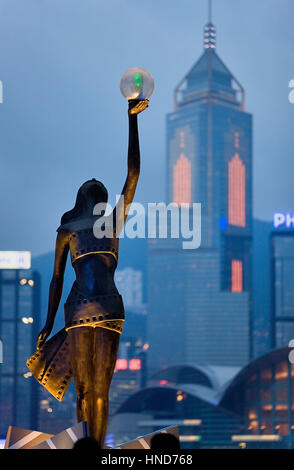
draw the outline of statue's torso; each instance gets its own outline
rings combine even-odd
[[[71,222],[63,225],[58,228],[58,231],[64,231],[68,233],[69,239],[70,256],[72,264],[78,259],[93,253],[105,253],[110,254],[115,258],[117,263],[118,258],[119,244],[119,238],[116,238],[116,231],[109,225],[107,225],[107,229],[105,233],[110,234],[110,229],[113,236],[108,236],[101,238],[96,238],[93,230],[94,224],[98,217],[92,217]]]
[[[117,265],[119,244],[119,239],[115,237],[115,231],[112,238],[106,237],[99,239],[96,238],[93,232],[93,227],[94,223],[97,218],[93,218],[83,219],[69,223],[59,227],[58,231],[62,231],[67,234],[69,246],[71,261],[76,273],[76,280],[65,305],[65,319],[67,327],[79,324],[80,320],[90,318],[91,323],[96,322],[93,318],[97,318],[97,322],[108,319],[124,319],[124,311],[121,297],[118,292],[114,282],[114,273]]]

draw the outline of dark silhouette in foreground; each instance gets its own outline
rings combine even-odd
[[[180,443],[178,438],[172,434],[168,433],[159,433],[152,437],[151,442],[151,450],[176,450],[180,449]]]
[[[98,442],[92,437],[84,437],[86,438],[82,438],[75,442],[74,447],[73,445],[73,450],[84,451],[88,451],[93,452],[101,450],[101,448]]]

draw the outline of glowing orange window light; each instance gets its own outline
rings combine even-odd
[[[178,204],[191,204],[191,163],[185,155],[181,153],[179,158],[174,166],[174,202]]]
[[[288,410],[288,405],[286,404],[280,404],[276,405],[276,410],[279,411],[284,410]]]
[[[242,277],[243,271],[242,261],[238,260],[232,260],[231,269],[231,291],[234,292],[242,292],[243,288],[243,281]]]
[[[117,359],[116,362],[116,370],[126,370],[128,365],[127,360],[125,359]]]
[[[235,153],[235,156],[231,160],[228,165],[228,220],[230,225],[245,227],[246,223],[245,218],[245,167],[240,158],[238,153]]]
[[[131,359],[129,362],[129,370],[140,370],[141,368],[141,360],[139,359]]]
[[[255,411],[250,410],[248,416],[249,419],[252,420],[257,418],[257,415]]]

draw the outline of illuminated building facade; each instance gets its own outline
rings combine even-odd
[[[139,435],[149,434],[163,428],[170,426],[178,426],[181,448],[194,448],[233,447],[231,437],[242,429],[242,418],[225,409],[218,407],[217,395],[223,382],[219,382],[218,376],[225,377],[230,380],[239,369],[233,368],[214,368],[183,364],[179,364],[160,371],[152,376],[148,387],[133,394],[121,404],[111,423],[110,430],[115,437],[115,444],[118,445],[134,438]]]
[[[294,448],[294,377],[293,348],[280,348],[272,351],[252,361],[243,368],[227,366],[216,366],[192,364],[177,364],[158,371],[150,379],[149,386],[131,395],[118,409],[113,418],[110,428],[116,445],[168,426],[179,426],[179,433],[182,448]]]
[[[0,269],[0,332],[2,360],[0,367],[0,436],[5,437],[9,426],[10,425],[31,429],[38,429],[38,390],[40,386],[26,367],[26,361],[35,350],[36,344],[36,338],[39,331],[38,319],[40,311],[40,284],[38,272],[28,269]]]
[[[256,359],[236,375],[224,392],[219,404],[223,408],[244,417],[245,431],[232,437],[233,442],[245,443],[247,447],[261,448],[266,447],[272,447],[293,448],[294,438],[294,366],[291,362],[292,350],[287,347],[276,349]]]
[[[271,310],[271,348],[288,346],[290,341],[294,339],[294,248],[294,230],[285,230],[277,229],[272,232],[270,240],[271,254],[271,291],[272,295]]]
[[[228,365],[245,365],[251,356],[251,295],[252,193],[252,116],[245,111],[244,89],[216,53],[215,28],[211,22],[204,28],[204,52],[175,90],[175,111],[167,115],[167,202],[190,204],[197,202],[202,204],[202,239],[200,248],[196,250],[183,250],[178,240],[150,240],[148,246],[149,250],[148,287],[148,337],[150,344],[149,359],[152,370],[180,361]]]

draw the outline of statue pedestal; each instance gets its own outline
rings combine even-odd
[[[155,435],[157,434],[164,433],[168,433],[172,434],[178,438],[179,438],[179,432],[178,427],[174,426],[170,427],[167,427],[156,431],[150,434],[145,435],[139,437],[132,441],[127,442],[113,448],[116,449],[150,449],[151,438]]]
[[[87,422],[81,422],[55,435],[52,435],[39,432],[10,426],[8,430],[4,449],[71,449],[77,440],[89,436],[88,426]]]
[[[71,449],[76,441],[84,437],[89,437],[88,422],[81,422],[55,435],[52,435],[36,431],[28,430],[16,427],[10,426],[7,433],[5,445],[4,449]],[[179,438],[178,427],[167,427],[147,435],[138,437],[137,439],[119,445],[112,449],[150,449],[150,444],[151,438],[156,434],[169,432]]]

